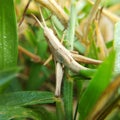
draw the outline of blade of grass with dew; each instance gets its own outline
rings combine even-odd
[[[114,48],[116,52],[116,57],[115,66],[115,70],[114,68],[115,74],[114,72],[115,75],[120,74],[120,22],[118,22],[115,24],[115,28],[114,39]]]
[[[100,96],[109,84],[111,79],[112,74],[114,66],[115,56],[115,51],[112,51],[108,58],[100,65],[98,69],[93,78],[89,84],[88,88],[85,91],[81,97],[79,102],[79,106],[78,111],[80,114],[79,120],[85,120],[87,116],[91,111],[95,105]]]
[[[50,103],[54,103],[55,101],[54,94],[50,92],[47,92],[43,91],[45,92],[31,91],[24,91],[26,92],[22,91],[24,92],[17,92],[9,93],[1,94],[0,97],[0,106],[4,105],[5,106],[23,106],[30,105],[41,104]]]
[[[11,67],[15,67],[17,64],[17,57],[18,51],[17,34],[17,30],[16,23],[15,12],[14,7],[13,0],[0,0],[0,70],[4,70],[9,68]]]

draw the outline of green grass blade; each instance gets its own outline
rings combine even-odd
[[[75,31],[76,17],[77,13],[76,4],[76,0],[72,0],[71,3],[71,9],[70,13],[70,17],[69,21],[70,19],[69,24],[67,36],[67,40],[69,40],[70,46],[71,47],[67,47],[71,50],[73,50],[74,46],[74,41]]]
[[[71,80],[66,79],[64,82],[64,93],[63,91],[64,97],[64,104],[65,114],[66,120],[72,120],[73,118],[73,81]]]
[[[13,67],[17,65],[17,57],[18,51],[17,44],[18,46],[17,39],[17,30],[16,23],[15,12],[14,7],[13,0],[0,0],[0,70],[3,70],[9,68],[9,67]]]
[[[38,117],[41,117],[37,115],[39,114],[37,114],[30,109],[19,107],[13,107],[7,106],[3,106],[1,107],[0,105],[0,120],[10,120],[14,118],[23,118],[21,119],[26,118],[32,118],[34,120],[42,120]]]
[[[114,40],[114,48],[116,52],[116,58],[115,64],[115,68],[114,72],[115,70],[115,75],[120,74],[120,22],[116,23],[115,27]]]
[[[18,68],[11,68],[11,69],[0,72],[0,93],[5,89],[8,83],[12,80],[14,80],[12,79],[16,77],[19,70]]]
[[[56,110],[57,120],[64,120],[64,115],[63,106],[62,99],[59,99],[59,97],[56,101]]]
[[[115,52],[112,52],[103,64],[101,64],[101,65],[98,69],[90,83],[88,87],[84,93],[81,97],[79,102],[79,106],[78,110],[80,114],[80,120],[85,120],[85,119],[92,109],[96,103],[100,96],[106,88],[110,82],[114,66],[115,56]]]
[[[64,97],[64,102],[65,114],[66,120],[72,120],[73,118],[73,80],[72,80],[69,78],[66,79],[66,78],[65,77],[66,81],[65,79],[64,86],[64,93],[63,91]],[[76,17],[77,13],[76,4],[76,0],[72,0],[71,3],[71,8],[70,12],[69,25],[67,32],[67,40],[70,42],[68,42],[69,44],[67,45],[68,49],[73,50],[74,48],[74,41],[75,33]],[[69,71],[66,71],[66,73],[68,72],[69,74]]]
[[[5,92],[5,94],[1,94],[0,97],[0,106],[4,105],[5,106],[22,106],[29,105],[40,104],[51,103],[55,102],[54,94],[53,94],[49,92],[44,92],[26,91],[24,92],[15,92],[6,94]]]

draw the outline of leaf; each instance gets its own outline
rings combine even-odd
[[[78,50],[78,52],[81,52],[79,53],[84,54],[86,49],[84,45],[83,45],[77,40],[75,41],[74,42],[74,48]]]
[[[51,17],[52,21],[57,28],[61,31],[65,30],[64,29],[64,27],[61,23],[56,16],[53,16]]]
[[[73,116],[72,113],[73,115],[73,81],[71,80],[66,79],[65,81],[64,79],[64,90],[63,88],[64,92],[63,90],[64,98],[64,104],[65,114],[66,120],[72,120]]]
[[[4,105],[5,106],[20,106],[31,105],[40,104],[51,103],[55,102],[54,94],[50,92],[39,92],[35,91],[37,92],[31,91],[26,91],[24,92],[15,92],[6,94],[5,92],[5,94],[1,94],[0,97],[0,106]]]
[[[0,94],[2,91],[11,80],[13,80],[13,78],[15,78],[19,70],[18,68],[10,68],[12,69],[5,70],[1,72],[0,73]]]
[[[25,108],[21,107],[17,107],[11,106],[13,107],[9,106],[3,106],[1,107],[0,105],[0,120],[10,120],[14,118],[31,118],[35,120],[41,120],[40,117],[41,116],[37,116],[39,115],[37,114],[30,109]]]
[[[74,44],[75,32],[75,28],[77,15],[76,3],[75,5],[76,0],[72,0],[71,2],[70,13],[69,22],[67,32],[67,40],[68,40],[70,44],[71,45],[67,47],[71,50],[73,50]]]
[[[114,48],[116,52],[116,56],[115,67],[114,72],[115,70],[115,75],[119,74],[120,72],[120,22],[116,23],[115,27],[114,40]]]
[[[56,111],[57,119],[60,120],[64,120],[64,115],[63,104],[61,99],[57,99],[56,102]]]
[[[16,23],[15,12],[14,7],[13,0],[0,0],[0,70],[3,70],[11,67],[15,67],[17,64],[17,57],[18,51],[17,34],[17,30]]]
[[[90,112],[93,108],[99,98],[110,82],[111,78],[110,80],[113,71],[115,56],[115,52],[112,52],[109,56],[105,61],[106,62],[103,62],[96,72],[88,87],[84,93],[81,97],[79,103],[78,110],[80,114],[80,120],[85,120],[85,119]]]
[[[46,78],[47,80],[50,75],[50,72],[48,72],[48,68],[42,65],[38,65],[40,64],[38,63],[39,64],[33,63],[32,62],[31,67],[29,78],[27,85],[27,90],[34,90],[39,89],[41,85],[45,82]]]

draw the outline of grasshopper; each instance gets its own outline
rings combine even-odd
[[[56,66],[56,83],[55,96],[60,96],[61,86],[63,75],[64,71],[63,73],[63,66],[65,66],[71,70],[72,71],[77,73],[81,71],[79,70],[89,70],[89,68],[87,68],[81,65],[77,62],[74,59],[72,54],[69,50],[65,48],[55,35],[53,31],[51,30],[53,29],[48,28],[46,25],[43,17],[41,11],[40,11],[43,23],[43,24],[38,20],[36,16],[33,15],[33,16],[38,23],[42,28],[44,30],[44,34],[47,39],[47,42],[52,53]],[[89,59],[91,58],[81,57],[84,59],[88,61],[96,62],[98,60]],[[98,62],[100,62],[99,60]]]

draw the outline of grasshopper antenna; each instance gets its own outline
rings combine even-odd
[[[40,7],[39,6],[39,11],[44,25],[46,28],[46,25],[42,12]]]
[[[33,14],[32,15],[33,17],[38,23],[42,28],[43,30],[44,28],[44,27],[37,17]]]

